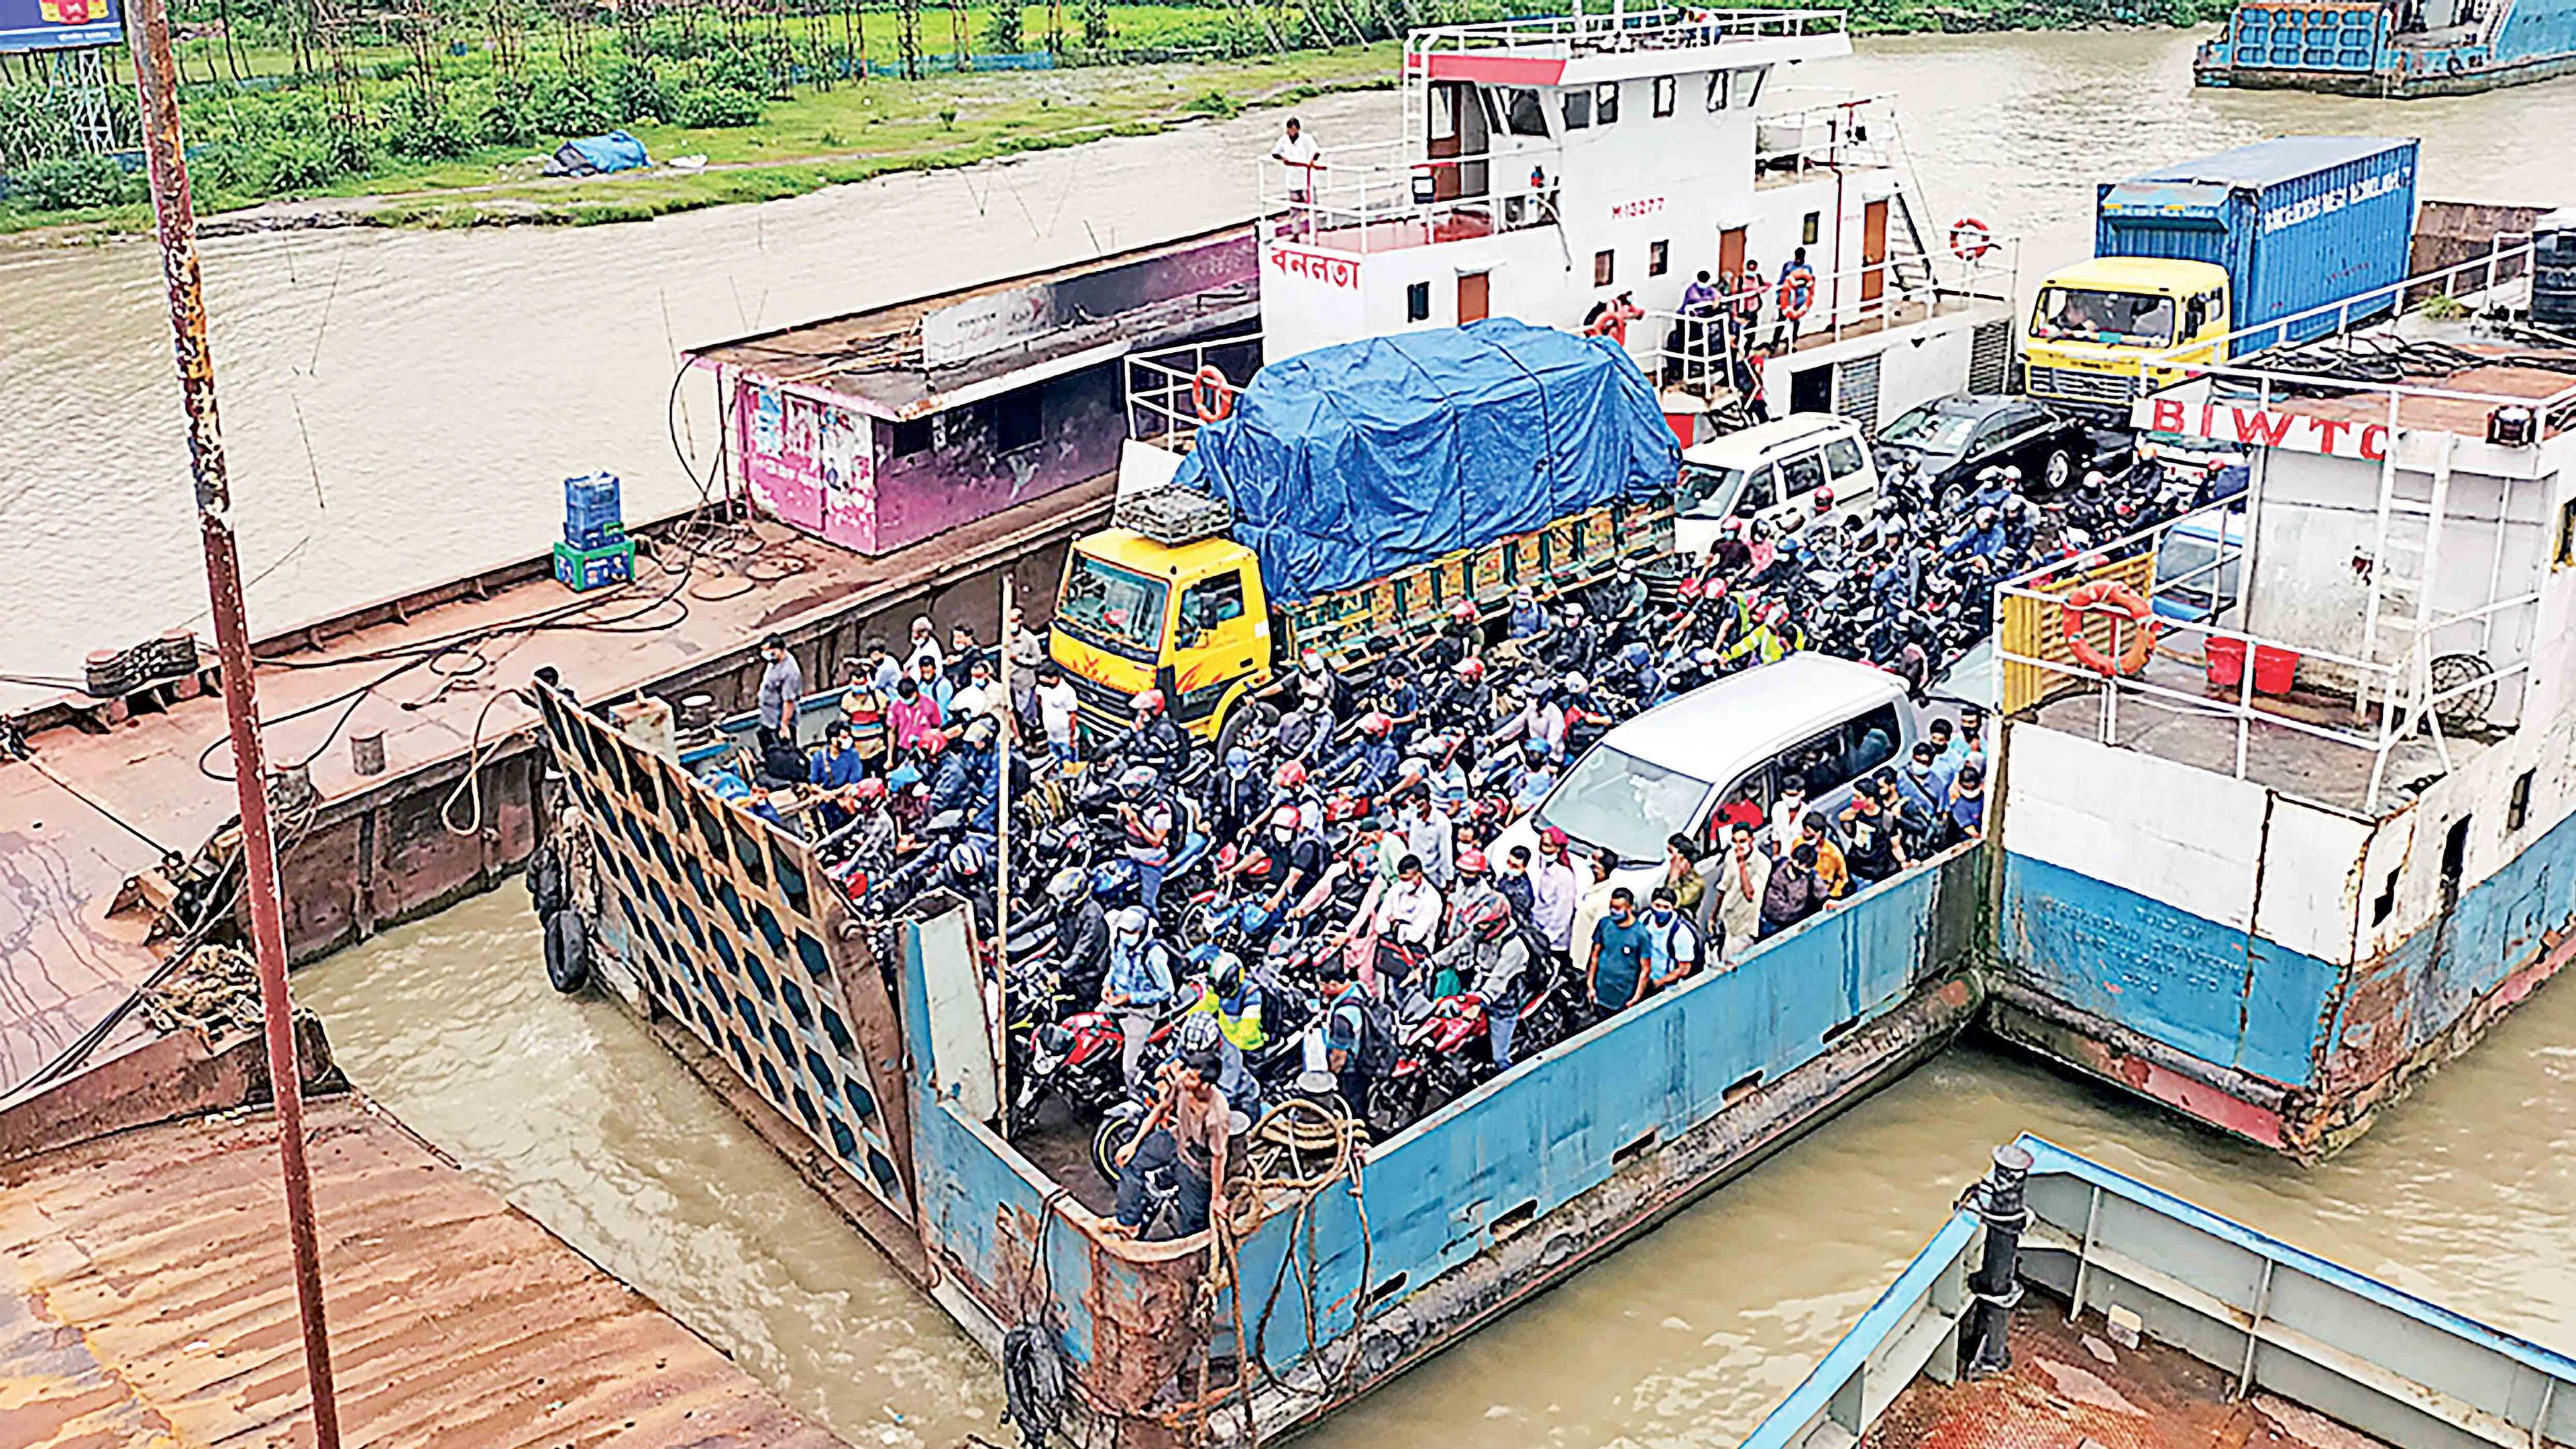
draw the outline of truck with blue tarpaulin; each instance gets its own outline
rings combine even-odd
[[[1135,695],[1160,688],[1174,719],[1205,737],[1220,738],[1237,705],[1309,649],[1344,667],[1373,657],[1389,642],[1432,629],[1462,599],[1490,617],[1520,588],[1544,597],[1600,579],[1619,559],[1669,554],[1679,446],[1644,375],[1610,342],[1499,318],[1318,349],[1268,366],[1227,399],[1226,415],[1200,428],[1167,489],[1123,499],[1112,526],[1076,541],[1068,561],[1049,652],[1076,688],[1093,728],[1123,728]]]
[[[2021,336],[2025,386],[2030,396],[2068,409],[2123,418],[2135,398],[2181,378],[2186,363],[2225,360],[2280,343],[2304,340],[2392,309],[2407,269],[2415,213],[2418,142],[2411,138],[2283,137],[2098,185],[2094,258],[2054,272],[2041,283]],[[2336,305],[2358,298],[2348,315]]]

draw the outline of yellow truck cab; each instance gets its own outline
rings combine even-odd
[[[1079,539],[1070,551],[1049,651],[1079,695],[1084,728],[1095,736],[1123,732],[1132,722],[1132,698],[1150,687],[1163,689],[1173,720],[1209,739],[1233,701],[1273,679],[1270,617],[1259,567],[1252,550],[1221,534],[1166,543],[1128,526],[1113,526]]]
[[[2219,345],[2232,329],[2228,272],[2212,262],[2121,256],[2088,260],[2051,273],[2041,284],[2022,337],[2026,392],[2034,398],[2079,412],[2114,413],[2123,420],[2133,399],[2147,392],[2179,380],[2183,371],[2177,366],[2146,367],[2147,356],[2175,352],[2174,362],[2219,360]]]

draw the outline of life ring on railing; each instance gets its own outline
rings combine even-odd
[[[1783,319],[1794,321],[1802,318],[1811,310],[1815,292],[1812,274],[1804,271],[1793,270],[1784,273],[1778,282],[1775,294],[1779,313]]]
[[[2104,676],[2133,676],[2144,670],[2155,643],[2158,622],[2148,602],[2128,585],[2115,581],[2099,580],[2076,586],[2061,598],[2061,633],[2073,658],[2087,669]],[[2117,662],[2094,647],[2083,635],[2084,615],[2104,607],[2125,614],[2133,626],[2130,639]]]
[[[1981,220],[1972,216],[1963,216],[1953,222],[1948,234],[1948,244],[1953,254],[1964,260],[1977,261],[1992,252],[1996,245],[1990,228]]]
[[[1193,406],[1201,422],[1220,422],[1231,415],[1235,390],[1221,371],[1212,364],[1201,366],[1194,376],[1192,384]]]

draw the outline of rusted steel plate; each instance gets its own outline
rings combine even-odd
[[[841,1442],[804,1421],[705,1342],[357,1098],[315,1101],[306,1116],[342,1414],[351,1442],[377,1446],[760,1445],[828,1449]],[[0,1444],[36,1449],[157,1443],[304,1444],[310,1436],[270,1117],[260,1112],[146,1128],[0,1168]]]

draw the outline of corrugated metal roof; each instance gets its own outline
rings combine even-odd
[[[2252,144],[2127,178],[2127,183],[2158,181],[2265,186],[2416,143],[2411,138],[2332,136],[2289,136]]]
[[[835,1449],[841,1442],[803,1420],[704,1341],[358,1099],[314,1101],[306,1115],[344,1437],[349,1445],[618,1446],[756,1445]],[[168,1444],[247,1446],[311,1442],[272,1120],[264,1111],[142,1128],[0,1169],[0,1444],[31,1449]]]

